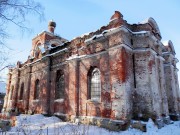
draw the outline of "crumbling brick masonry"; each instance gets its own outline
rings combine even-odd
[[[129,24],[123,19],[123,15],[119,12],[115,10],[115,14],[112,16],[108,25],[102,27],[96,31],[75,38],[69,41],[53,33],[57,24],[51,20],[49,23],[49,31],[44,31],[32,39],[32,51],[26,62],[23,63],[17,62],[17,67],[9,69],[7,88],[3,110],[4,113],[12,111],[19,113],[39,113],[60,116],[72,121],[78,119],[83,123],[90,123],[104,127],[120,129],[127,126],[131,119],[145,120],[151,118],[154,120],[163,120],[167,123],[169,116],[173,119],[178,119],[180,112],[180,93],[178,84],[178,80],[176,64],[178,61],[175,57],[175,51],[171,41],[161,42],[161,34],[157,24],[152,17],[142,23],[134,24]]]

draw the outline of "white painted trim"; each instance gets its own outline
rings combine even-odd
[[[84,59],[92,57],[106,53],[108,53],[110,50],[124,47],[129,50],[132,51],[132,49],[128,47],[126,46],[128,45],[123,44],[119,44],[121,45],[114,46],[110,48],[105,51],[93,54],[87,55],[86,56],[81,58],[82,59]]]
[[[163,52],[163,54],[162,52],[163,56],[167,56],[168,55],[172,57],[174,57],[174,55],[172,53],[168,52]]]
[[[144,35],[142,36],[149,35],[153,35],[149,32],[151,31],[142,31],[134,32],[127,28],[127,27],[123,25],[121,26],[120,26],[116,28],[114,28],[107,30],[104,31],[98,35],[94,35],[94,36],[90,38],[85,40],[84,42],[88,45],[88,44],[96,42],[96,41],[102,37],[108,37],[108,36],[118,32],[123,31],[127,33],[129,33],[135,35]],[[153,36],[155,38],[152,38],[156,41],[158,40]],[[94,40],[94,37],[98,37],[96,38]],[[108,32],[105,32],[106,31]]]
[[[126,44],[122,43],[120,44],[107,49],[108,50],[114,49],[122,47],[122,46],[131,51],[133,51],[133,47],[131,47],[131,45]]]
[[[58,51],[51,54],[48,54],[44,56],[40,59],[37,59],[36,61],[26,64],[22,67],[20,69],[26,66],[30,66],[35,63],[39,62],[45,58],[48,57],[52,56],[61,52],[64,52],[65,50],[65,52],[69,50],[68,48],[64,48],[64,49]]]
[[[34,99],[30,101],[34,103],[35,102],[39,102],[40,100],[39,99],[34,100]]]
[[[116,28],[113,28],[112,31],[108,31],[107,33],[103,32],[101,32],[105,34],[103,34],[105,37],[113,34],[118,32],[123,31],[127,33],[132,33],[132,31],[123,25]]]
[[[24,100],[19,100],[17,101],[22,102]]]
[[[64,101],[64,99],[58,99],[54,100],[54,102],[63,103]]]
[[[163,61],[165,61],[165,60],[162,56],[158,55],[160,56],[156,56]]]
[[[165,66],[163,67],[169,67],[167,66],[174,68],[176,68],[170,63],[166,64],[162,64]]]
[[[82,55],[78,56],[73,59],[70,60],[79,59],[84,59],[92,57],[106,53],[108,53],[109,50],[110,52],[110,50],[119,48],[124,47],[128,50],[131,51],[132,51],[134,50],[127,45],[125,44],[119,44],[121,45],[117,45],[107,49],[104,51],[99,52],[92,54],[82,56],[84,55]],[[66,61],[71,61],[67,59]]]
[[[51,67],[51,68],[55,68],[60,66],[68,64],[68,62],[66,61],[52,66]]]
[[[69,49],[68,48],[64,48],[64,49],[58,51],[51,54],[48,54],[46,55],[41,58],[42,59],[46,57],[52,56],[56,54],[59,54],[63,52],[67,52]]]
[[[94,104],[92,103],[97,104],[101,104],[102,103],[100,98],[99,101],[91,99],[87,99],[89,100],[86,100],[86,105],[88,103],[92,104],[90,103]]]
[[[132,51],[134,52],[142,52],[149,51],[156,55],[158,54],[151,48],[137,48]]]

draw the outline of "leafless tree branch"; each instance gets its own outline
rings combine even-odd
[[[34,0],[0,0],[0,65],[1,63],[0,67],[1,69],[1,65],[6,61],[8,56],[5,50],[7,49],[9,50],[11,49],[5,44],[5,40],[10,37],[10,33],[7,28],[8,28],[8,25],[12,24],[16,26],[18,28],[23,31],[29,31],[30,29],[26,24],[26,23],[28,19],[28,15],[36,15],[40,20],[40,21],[44,19],[43,10],[44,10],[40,3],[39,3]],[[6,49],[4,49],[5,47]]]

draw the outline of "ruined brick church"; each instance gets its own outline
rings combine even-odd
[[[155,20],[152,17],[141,23],[135,24],[130,24],[125,20],[120,12],[116,11],[112,17],[108,25],[102,27],[96,31],[85,34],[75,38],[69,41],[64,38],[59,36],[54,33],[56,23],[52,21],[49,22],[48,31],[44,31],[32,39],[32,49],[27,61],[23,63],[17,62],[17,67],[9,69],[5,100],[3,108],[4,113],[12,111],[19,113],[27,113],[31,114],[38,113],[53,115],[64,117],[69,120],[73,120],[78,117],[82,123],[90,122],[94,124],[109,124],[117,126],[128,123],[132,119],[144,119],[151,118],[155,120],[168,121],[171,117],[179,119],[180,110],[180,93],[178,83],[178,78],[176,64],[178,60],[175,56],[175,52],[173,44],[170,40],[165,42],[161,42],[161,33]]]

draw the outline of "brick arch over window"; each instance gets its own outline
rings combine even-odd
[[[20,89],[20,94],[19,92],[20,96],[19,94],[19,100],[23,100],[24,87],[24,83],[22,83]]]
[[[57,70],[56,76],[56,80],[55,85],[56,85],[55,90],[55,99],[60,99],[64,98],[65,89],[65,85],[64,74],[62,70]]]
[[[100,70],[96,67],[91,67],[88,73],[88,98],[95,101],[100,101],[101,97],[101,75]]]
[[[34,95],[34,99],[39,99],[40,91],[40,83],[38,78],[35,82],[35,88]]]

